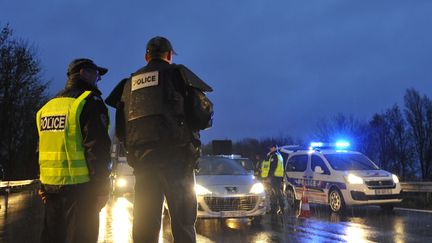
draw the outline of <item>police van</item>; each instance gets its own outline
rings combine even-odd
[[[392,210],[394,205],[402,201],[401,194],[401,186],[397,176],[379,168],[376,164],[360,152],[347,150],[349,146],[349,142],[338,142],[333,144],[315,143],[311,143],[310,147],[306,148],[290,145],[280,148],[280,151],[288,155],[285,167],[284,180],[284,190],[289,205],[293,207],[298,204],[304,194],[306,195],[310,203],[322,204],[328,205],[331,211],[337,213],[343,211],[347,206],[362,205],[380,205],[383,210]]]

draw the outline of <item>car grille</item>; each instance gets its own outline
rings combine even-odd
[[[244,197],[204,197],[204,200],[206,204],[207,204],[211,211],[217,212],[224,211],[249,211],[255,208],[256,204],[258,200],[258,196],[246,196]]]
[[[382,189],[391,188],[395,188],[395,184],[394,184],[393,180],[379,180],[375,181],[365,181],[366,185],[371,189]]]

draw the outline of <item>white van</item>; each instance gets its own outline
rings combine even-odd
[[[401,193],[401,187],[397,176],[381,169],[373,162],[360,152],[345,150],[349,143],[344,142],[332,144],[312,143],[310,148],[303,148],[292,146],[285,146],[280,149],[281,152],[288,154],[288,156],[285,167],[284,186],[284,191],[287,196],[288,204],[292,206],[297,205],[303,194],[305,192],[310,203],[314,203],[328,205],[333,212],[339,212],[344,210],[346,206],[361,205],[379,205],[386,210],[392,210],[394,204],[402,202]]]

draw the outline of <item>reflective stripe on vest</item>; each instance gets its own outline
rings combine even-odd
[[[264,160],[263,162],[262,160],[261,169],[261,177],[264,178],[268,177],[268,175],[270,168],[270,161],[268,160]]]
[[[80,123],[80,115],[85,103],[85,98],[92,92],[86,91],[77,98],[65,97],[55,98],[51,100],[40,109],[37,114],[36,120],[39,136],[39,152],[40,180],[43,184],[54,185],[65,185],[85,183],[90,180],[88,167],[85,159]]]

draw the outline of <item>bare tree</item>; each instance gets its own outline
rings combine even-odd
[[[375,114],[369,124],[370,126],[370,130],[368,140],[368,154],[378,165],[384,169],[389,170],[391,166],[390,164],[391,156],[391,151],[390,153],[391,148],[390,127],[388,120],[386,118],[385,114]]]
[[[400,176],[403,180],[414,177],[414,161],[413,157],[414,149],[412,145],[412,140],[409,132],[407,128],[407,125],[399,106],[395,105],[382,114],[375,114],[370,123],[369,154],[375,161],[379,163],[382,168],[392,172]]]
[[[432,177],[431,173],[432,155],[432,103],[430,99],[425,96],[421,97],[417,91],[413,89],[408,89],[404,97],[405,105],[405,112],[407,120],[410,126],[416,152],[420,165],[422,180],[430,179],[431,181]]]
[[[355,118],[351,115],[346,115],[339,113],[329,119],[328,118],[324,118],[319,121],[317,125],[317,129],[313,137],[317,140],[328,142],[333,142],[339,139],[349,139],[353,147],[358,150],[362,152],[367,151],[368,128],[368,124],[359,120]]]
[[[386,118],[388,122],[390,130],[390,149],[391,157],[393,161],[392,166],[392,171],[400,176],[402,180],[414,177],[415,173],[414,164],[415,161],[414,156],[414,149],[413,144],[412,137],[408,130],[406,121],[404,118],[399,106],[395,105],[386,112]]]
[[[5,169],[6,179],[17,179],[34,176],[37,165],[37,158],[35,158],[35,151],[37,136],[37,131],[35,125],[35,115],[38,109],[47,100],[46,91],[48,83],[42,81],[40,63],[36,56],[34,49],[28,45],[25,41],[19,40],[13,37],[12,29],[7,25],[1,29],[0,38],[0,147],[0,162]]]

